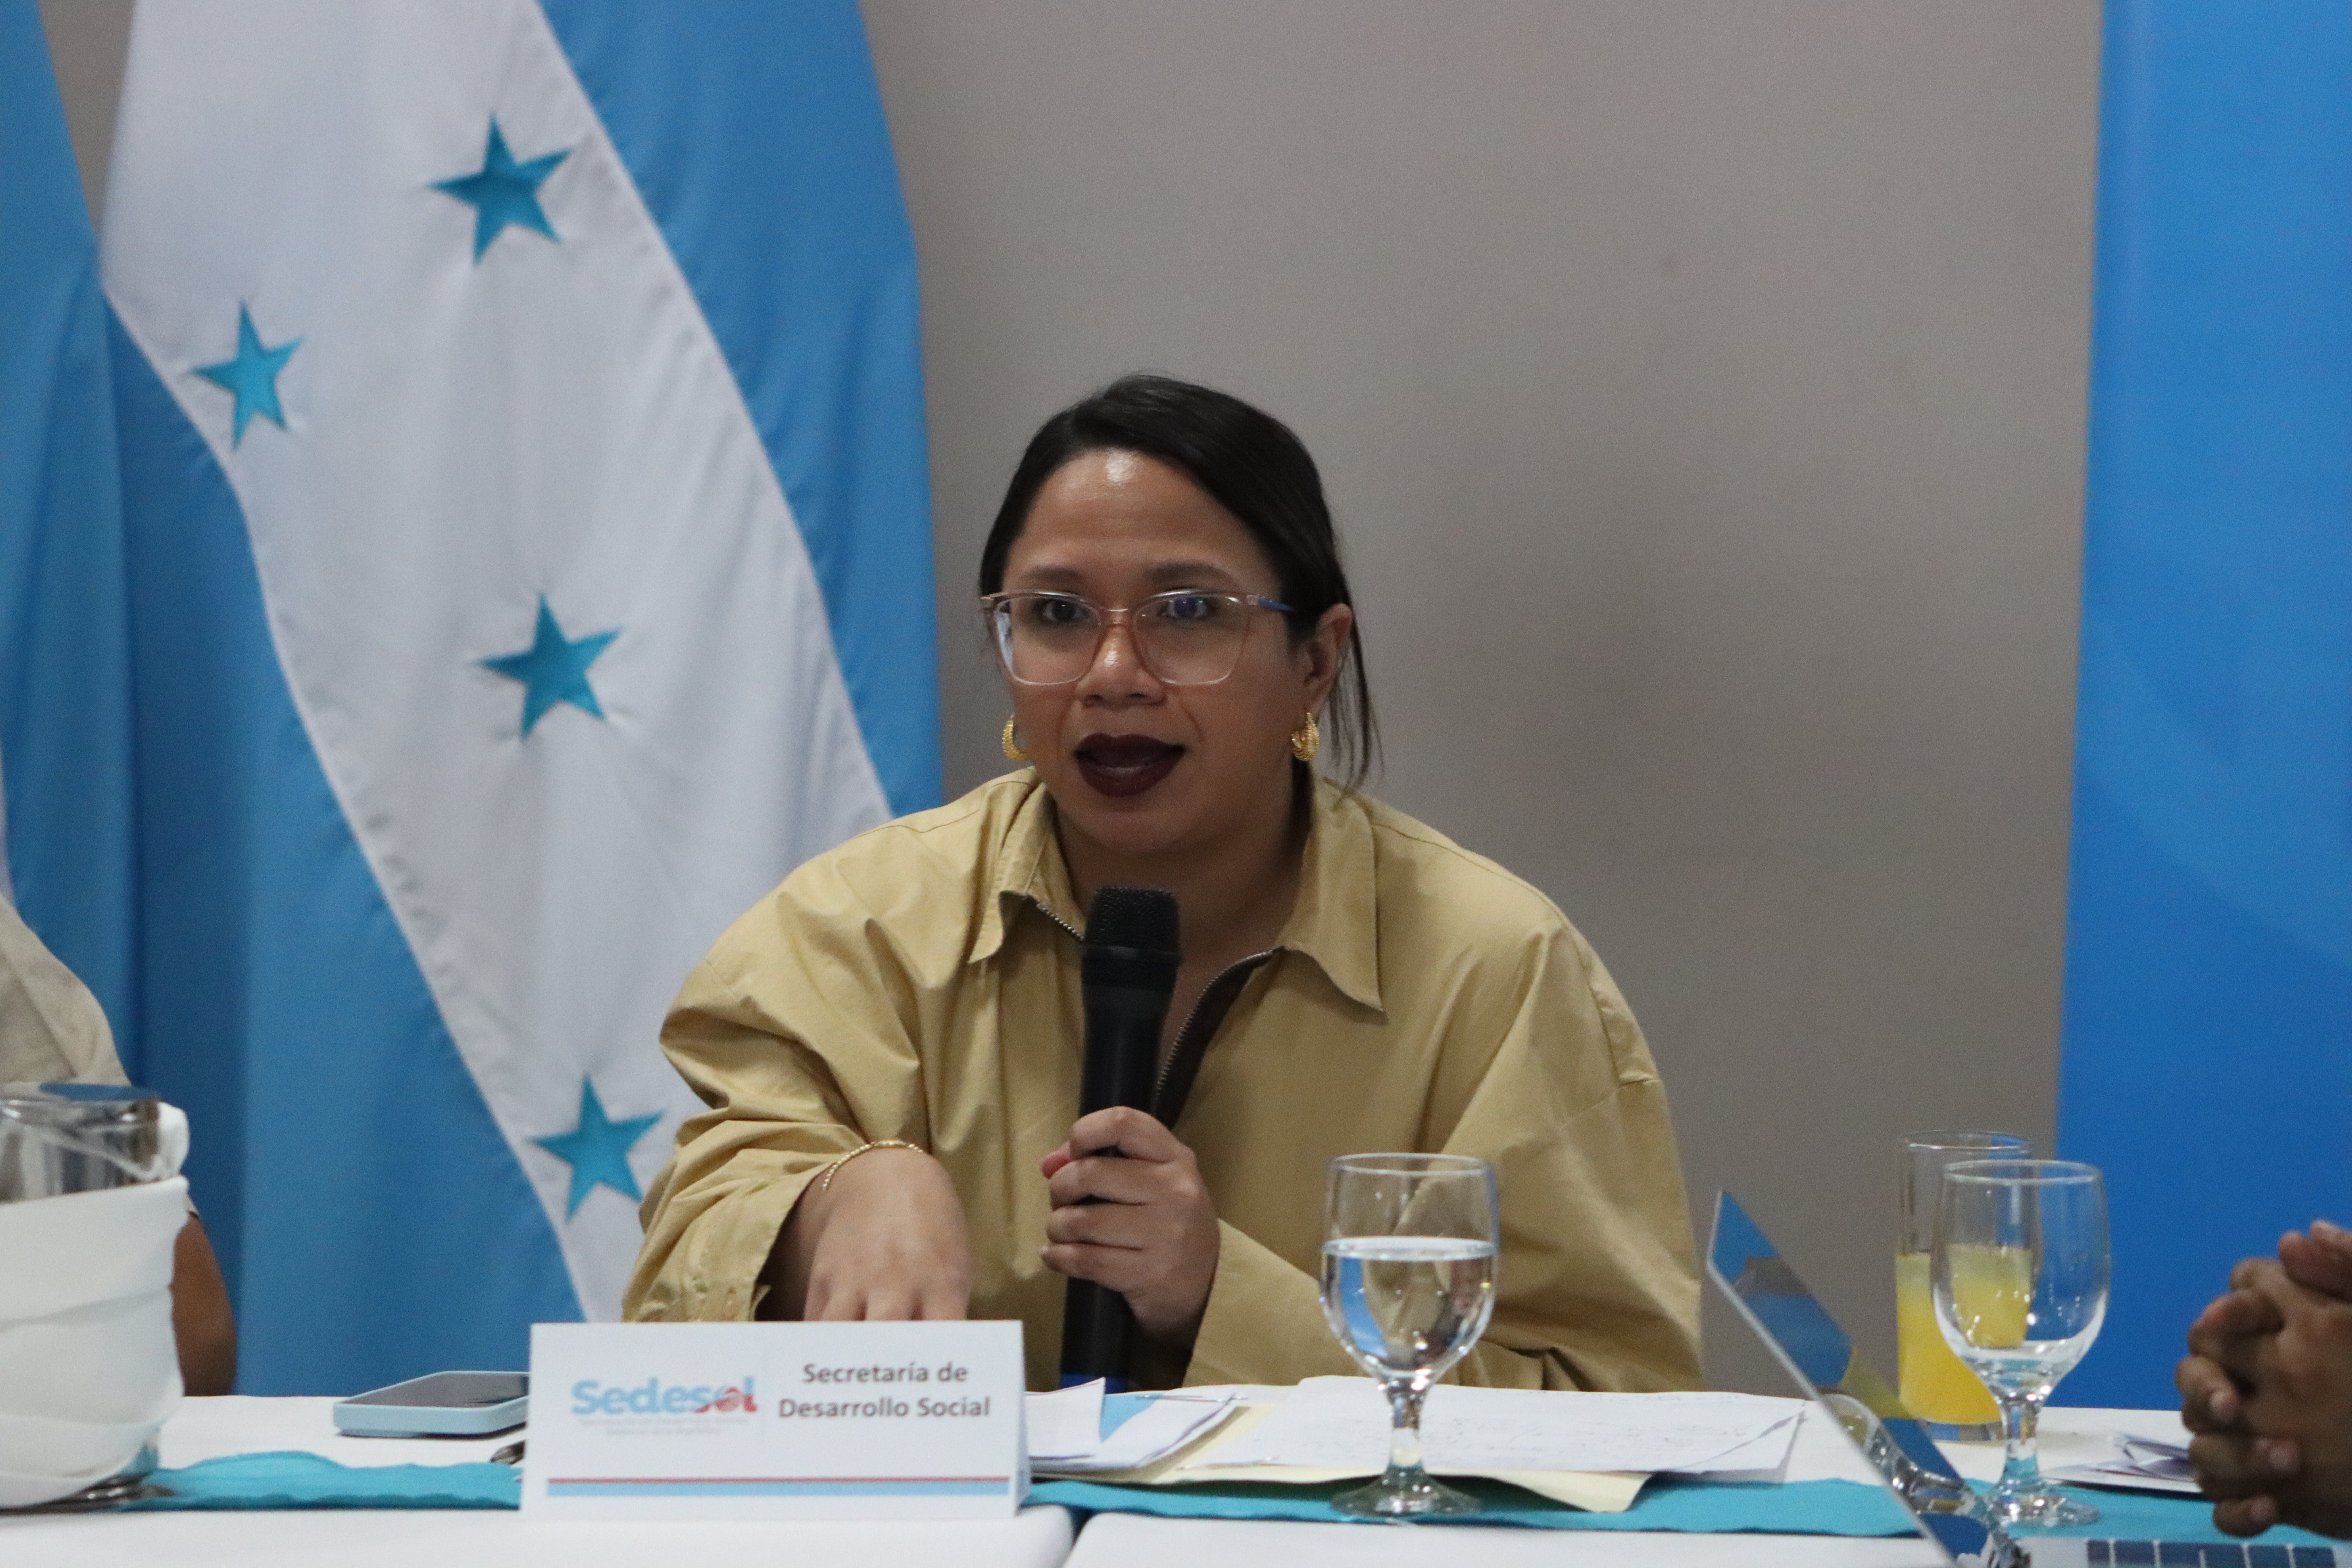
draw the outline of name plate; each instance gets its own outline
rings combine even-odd
[[[524,1469],[523,1509],[548,1518],[919,1519],[1011,1517],[1026,1491],[1022,1324],[1014,1321],[873,1323],[537,1324],[531,1333],[532,1405]]]

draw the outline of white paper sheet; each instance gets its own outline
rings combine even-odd
[[[1431,1391],[1422,1423],[1425,1463],[1433,1470],[1623,1471],[1706,1473],[1773,1470],[1784,1463],[1804,1401],[1732,1394],[1581,1394],[1441,1386]],[[1304,1383],[1259,1427],[1216,1451],[1218,1466],[1359,1467],[1386,1457],[1391,1418],[1386,1402],[1368,1378],[1318,1378]]]
[[[2117,1432],[2111,1436],[2116,1457],[2106,1460],[2076,1465],[2044,1468],[2049,1479],[2063,1483],[2180,1495],[2197,1495],[2201,1489],[2195,1479],[2184,1445]]]
[[[1034,1465],[1067,1458],[1091,1456],[1102,1444],[1100,1426],[1106,1382],[1099,1380],[1048,1393],[1027,1394],[1024,1406],[1028,1451]]]
[[[1038,1469],[1060,1475],[1097,1474],[1142,1468],[1175,1452],[1234,1411],[1235,1404],[1228,1395],[1199,1395],[1189,1392],[1162,1394],[1145,1409],[1128,1418],[1089,1455],[1036,1459]]]

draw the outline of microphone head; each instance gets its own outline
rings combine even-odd
[[[1161,889],[1111,886],[1098,889],[1090,902],[1085,942],[1088,947],[1115,947],[1174,955],[1181,953],[1179,908],[1175,895]]]

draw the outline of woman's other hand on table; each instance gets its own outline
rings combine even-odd
[[[971,1278],[971,1247],[961,1205],[945,1170],[929,1155],[914,1149],[876,1146],[837,1167],[829,1184],[811,1183],[799,1200],[778,1238],[766,1277],[772,1287],[758,1315],[827,1321],[961,1320],[967,1316]]]

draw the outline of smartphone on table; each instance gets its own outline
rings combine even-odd
[[[346,1435],[378,1436],[483,1436],[523,1425],[528,1414],[528,1376],[527,1373],[454,1371],[433,1373],[338,1401],[332,1408],[336,1428]]]

